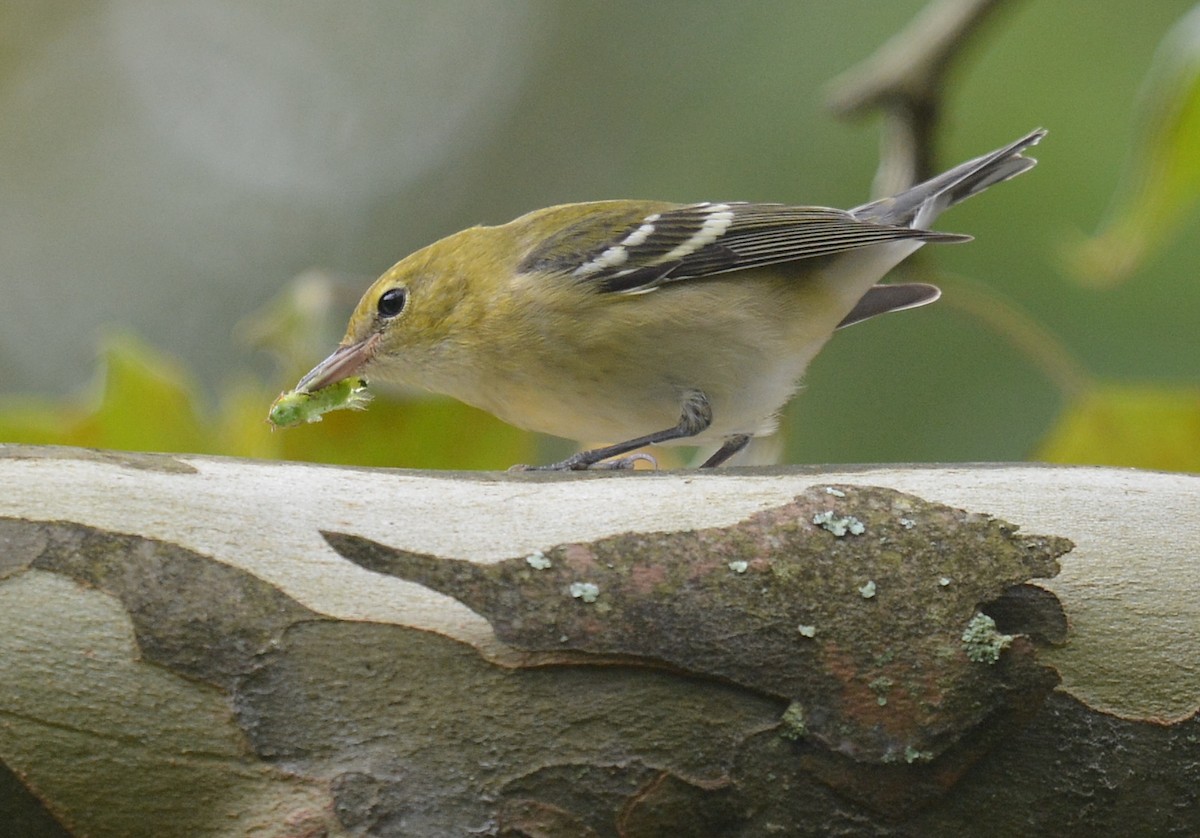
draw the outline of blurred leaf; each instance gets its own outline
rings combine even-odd
[[[271,353],[281,365],[284,380],[296,380],[336,344],[342,335],[346,321],[363,290],[369,285],[371,278],[345,276],[314,269],[294,277],[264,305],[243,318],[235,327],[235,338],[241,345]]]
[[[1051,462],[1119,466],[1178,471],[1200,471],[1200,388],[1171,389],[1163,387],[1106,385],[1095,389],[1068,406],[1035,455],[1035,459]]]
[[[514,464],[536,461],[533,436],[507,425],[489,414],[444,398],[435,398],[403,401],[377,398],[365,411],[337,411],[326,415],[321,422],[289,429],[265,430],[279,444],[279,457],[329,463],[416,468],[458,469],[504,469]],[[260,403],[260,416],[265,418],[268,401]]]
[[[1109,221],[1097,235],[1074,245],[1068,253],[1071,269],[1082,283],[1101,285],[1115,284],[1127,278],[1149,255],[1172,235],[1200,196],[1200,4],[1174,25],[1164,38],[1144,84],[1143,116],[1122,191],[1118,193]]]
[[[221,453],[233,456],[263,459],[279,459],[284,457],[284,436],[274,433],[267,419],[270,397],[261,385],[248,378],[230,384],[222,395],[221,408],[215,431]],[[302,455],[294,459],[305,459]]]
[[[74,443],[115,449],[172,452],[213,452],[210,429],[195,407],[195,389],[191,378],[182,367],[132,337],[122,336],[109,339],[103,351],[103,394],[98,409],[79,425],[76,431],[85,441]]]
[[[130,450],[207,453],[214,451],[204,419],[195,411],[192,381],[183,369],[132,338],[125,336],[109,339],[103,349],[98,391],[90,407],[85,401],[63,402],[20,400],[6,404],[0,412],[0,440],[32,444],[55,444]]]
[[[274,458],[367,466],[460,469],[502,469],[520,462],[537,462],[535,437],[503,423],[488,414],[447,399],[377,397],[367,411],[338,411],[327,415],[324,421],[289,430],[273,430],[266,419],[274,391],[248,378],[233,382],[224,394],[219,415],[212,420],[198,409],[194,388],[186,369],[135,339],[125,336],[109,340],[103,352],[97,394],[90,399],[56,401],[10,398],[0,406],[0,441],[180,453],[209,453],[269,459]]]
[[[6,396],[0,406],[0,442],[11,442],[35,445],[60,445],[73,444],[74,430],[86,417],[86,412],[76,407],[57,404],[48,400]]]

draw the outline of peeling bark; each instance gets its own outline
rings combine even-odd
[[[734,470],[713,474],[453,475],[0,446],[0,783],[0,818],[32,835],[890,835],[1080,833],[1189,835],[1200,831],[1200,615],[1196,601],[1200,476],[1027,466]]]
[[[1027,579],[1055,575],[1056,558],[1071,548],[1066,539],[1019,535],[1011,524],[933,504],[891,490],[831,486],[810,489],[790,502],[726,527],[657,534],[622,534],[588,543],[570,544],[487,565],[398,551],[352,535],[326,533],[327,540],[343,556],[369,569],[414,581],[457,598],[487,619],[501,641],[517,649],[551,653],[558,662],[580,663],[599,653],[736,685],[789,702],[792,738],[815,740],[827,750],[866,763],[932,762],[1008,703],[1007,691],[1046,693],[1057,678],[1033,664],[1033,647],[1025,643],[1005,657],[1005,667],[987,666],[1000,656],[975,661],[962,636],[980,607]],[[836,519],[856,522],[853,531],[832,532],[816,523],[836,510]]]

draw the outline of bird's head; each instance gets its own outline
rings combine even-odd
[[[496,275],[496,248],[490,228],[476,227],[464,231],[437,242],[401,260],[373,283],[357,304],[339,347],[310,371],[299,383],[295,390],[312,392],[351,377],[424,385],[431,373],[454,363],[463,343],[472,339],[477,322],[487,309],[489,284]]]

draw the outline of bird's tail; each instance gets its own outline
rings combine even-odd
[[[961,164],[935,177],[894,196],[865,204],[850,211],[856,218],[885,224],[925,228],[945,209],[978,193],[997,183],[1013,178],[1036,165],[1036,159],[1021,155],[1023,151],[1039,142],[1048,133],[1043,129],[1038,129],[1000,149]]]

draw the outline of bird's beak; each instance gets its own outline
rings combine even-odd
[[[302,392],[310,392],[318,390],[352,376],[358,375],[374,355],[378,335],[372,335],[364,340],[340,346],[302,378],[294,390]]]

